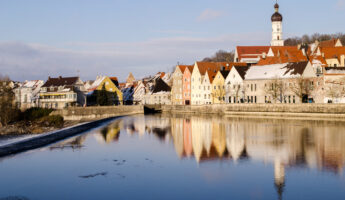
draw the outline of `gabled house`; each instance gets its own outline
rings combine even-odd
[[[171,96],[171,100],[173,105],[182,105],[184,104],[183,95],[183,76],[184,72],[187,67],[192,67],[192,65],[180,65],[176,66],[175,70],[172,75],[172,79]]]
[[[138,83],[136,87],[134,88],[133,101],[134,101],[133,103],[137,105],[138,104],[143,104],[144,102],[144,98],[147,92],[148,92],[148,87],[147,89],[146,85],[144,81],[138,81]]]
[[[228,62],[196,62],[192,73],[191,82],[191,104],[194,105],[200,105],[204,104],[208,102],[203,93],[204,93],[206,89],[203,84],[206,76],[206,72],[208,72],[208,76],[212,76],[211,72],[212,73],[215,73],[220,70],[222,69],[226,70],[227,68],[228,70],[236,63]],[[240,64],[244,65],[248,65],[245,63],[240,63]],[[213,81],[213,79],[212,78],[207,81]]]
[[[184,71],[182,80],[183,86],[182,90],[183,92],[183,104],[186,105],[190,105],[191,103],[191,75],[193,71],[194,66],[187,66]]]
[[[212,77],[212,103],[215,104],[221,104],[225,103],[226,90],[225,89],[225,80],[227,77],[230,71],[231,70],[226,70],[222,69],[218,71],[217,71],[215,75],[213,76]]]
[[[64,77],[58,76],[60,77],[54,78],[48,77],[48,79],[43,85],[40,90],[39,95],[39,107],[57,109],[61,109],[73,106],[84,106],[86,102],[85,94],[86,90],[85,90],[83,81],[78,77]]]
[[[151,104],[166,105],[170,105],[171,103],[171,87],[164,81],[160,78],[159,78],[157,79],[156,79],[152,92],[146,94],[145,97],[145,104]]]
[[[250,67],[248,66],[233,66],[225,80],[224,85],[225,83],[225,99],[226,103],[245,103],[246,101],[246,97],[245,88],[243,83],[245,78],[246,73]]]
[[[39,103],[39,95],[38,95],[42,86],[44,83],[44,81],[42,80],[34,80],[32,81],[25,81],[23,85],[18,87],[14,89],[15,96],[15,100],[18,108],[21,109],[28,109],[32,107],[38,107]]]
[[[98,93],[104,88],[107,94],[109,102],[107,103],[110,105],[118,105],[123,103],[123,94],[118,88],[116,85],[117,81],[113,80],[106,76],[97,76],[96,80],[94,81],[88,91],[87,98],[87,104],[88,106],[97,105],[98,103],[97,104]]]

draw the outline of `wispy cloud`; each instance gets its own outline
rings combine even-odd
[[[129,72],[134,72],[135,76],[140,78],[157,72],[170,70],[177,62],[190,64],[205,57],[210,56],[220,49],[231,51],[237,45],[265,45],[269,40],[270,33],[252,33],[250,34],[233,34],[207,38],[201,37],[177,37],[159,38],[138,42],[108,43],[93,43],[77,42],[60,45],[59,48],[55,47],[38,44],[30,44],[15,42],[0,43],[0,63],[1,73],[9,75],[14,80],[45,79],[49,76],[73,76],[79,74],[83,80],[93,79],[98,75],[118,76],[123,79],[127,76]]]
[[[204,21],[214,20],[214,19],[224,16],[225,13],[223,11],[213,10],[211,9],[207,9],[205,10],[197,17],[197,21],[201,22]]]

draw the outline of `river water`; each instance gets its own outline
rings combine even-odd
[[[44,200],[79,199],[266,199],[345,199],[345,179],[344,175],[345,153],[345,122],[332,120],[328,121],[293,119],[247,118],[182,115],[154,115],[150,116],[138,115],[118,119],[105,126],[96,128],[80,135],[40,149],[0,159],[0,199],[40,199]]]

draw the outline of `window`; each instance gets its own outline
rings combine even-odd
[[[251,84],[251,91],[253,91],[253,84]]]
[[[255,92],[257,89],[257,85],[255,83]]]
[[[216,89],[216,86],[214,86],[214,89]]]
[[[295,96],[293,96],[293,102],[295,105]]]

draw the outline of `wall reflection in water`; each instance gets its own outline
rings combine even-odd
[[[273,163],[278,172],[284,173],[284,167],[291,167],[296,166],[301,167],[314,168],[331,171],[337,173],[341,173],[344,167],[345,155],[345,124],[342,122],[318,121],[287,120],[279,119],[230,118],[198,116],[179,116],[155,115],[153,116],[136,116],[119,120],[116,121],[107,127],[101,130],[97,137],[99,142],[108,143],[119,140],[120,130],[125,129],[128,134],[138,134],[142,137],[146,134],[153,134],[160,140],[173,142],[177,155],[181,158],[193,157],[199,163],[215,160],[232,160],[235,162],[245,159],[249,159]]]

